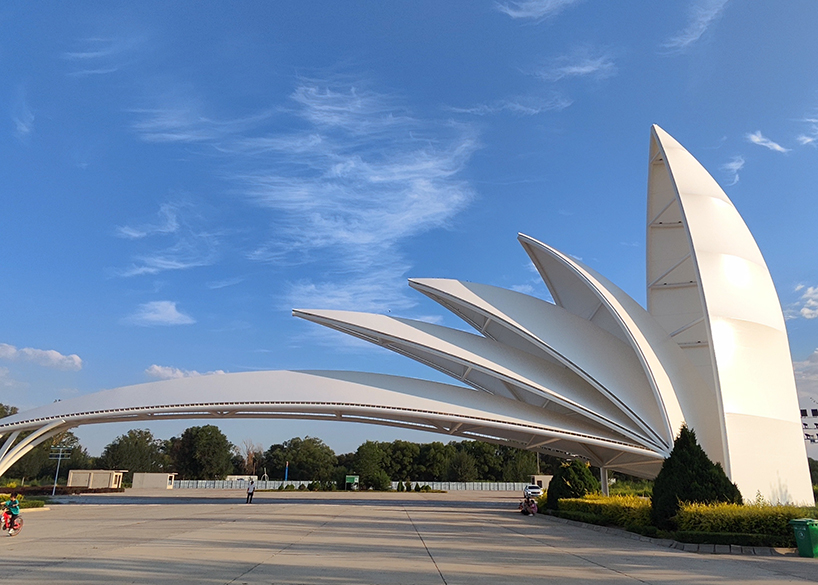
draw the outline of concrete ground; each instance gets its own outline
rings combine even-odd
[[[177,490],[63,498],[64,505],[52,505],[48,511],[22,511],[26,523],[19,537],[0,537],[0,576],[13,583],[278,584],[532,584],[569,582],[579,584],[629,583],[694,584],[727,583],[757,584],[818,582],[818,559],[694,554],[560,523],[543,516],[527,517],[516,512],[519,494],[504,492],[459,492],[446,494],[257,492],[253,505],[246,505],[240,491]]]

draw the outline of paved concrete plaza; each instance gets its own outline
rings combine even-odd
[[[818,560],[795,557],[756,557],[689,553],[558,523],[544,516],[526,517],[516,512],[519,495],[505,492],[462,492],[445,494],[257,493],[254,505],[245,505],[242,491],[179,490],[171,492],[72,497],[46,511],[24,511],[26,526],[19,537],[0,537],[0,574],[11,583],[89,583],[348,584],[532,584],[569,582],[580,584],[629,583],[733,583],[754,584],[818,582]]]

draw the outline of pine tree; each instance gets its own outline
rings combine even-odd
[[[583,497],[586,493],[599,491],[600,483],[592,474],[587,463],[576,459],[567,463],[563,463],[555,472],[548,486],[546,502],[546,509],[557,510],[559,499]]]
[[[725,502],[742,503],[742,497],[736,485],[730,482],[720,464],[712,462],[698,443],[694,431],[683,425],[669,457],[664,462],[653,488],[651,515],[654,525],[659,528],[669,530],[675,528],[674,518],[678,511],[681,502],[691,502],[706,503]]]

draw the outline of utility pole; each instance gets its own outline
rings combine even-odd
[[[51,448],[51,451],[48,459],[57,460],[57,466],[54,479],[54,484],[52,490],[52,496],[56,495],[55,494],[57,484],[61,460],[70,458],[71,450],[61,445],[58,445]]]

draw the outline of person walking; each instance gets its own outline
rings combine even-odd
[[[248,504],[252,503],[254,493],[255,489],[254,480],[250,480],[250,482],[247,488],[247,492],[246,503]]]

